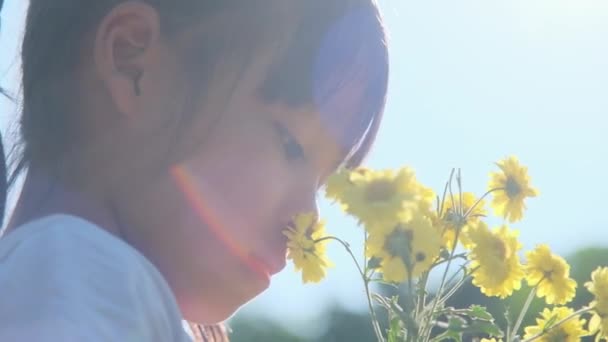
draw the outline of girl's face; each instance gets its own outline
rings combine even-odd
[[[227,103],[221,103],[216,107],[212,98],[207,98],[209,103],[201,104],[191,125],[180,138],[186,142],[189,155],[134,192],[122,195],[121,208],[127,208],[131,224],[128,236],[160,269],[173,287],[184,313],[204,323],[223,320],[243,304],[267,288],[272,275],[282,270],[285,265],[286,243],[283,231],[292,217],[299,212],[317,212],[315,197],[318,188],[344,157],[344,153],[323,126],[317,112],[303,110],[299,111],[276,105],[265,105],[256,96],[256,86],[261,82],[265,69],[255,64],[238,84]],[[211,126],[206,118],[221,113]]]
[[[98,121],[113,120],[111,133],[105,133],[101,150],[111,156],[104,159],[113,176],[104,190],[122,228],[123,237],[153,262],[170,284],[186,319],[196,322],[210,324],[225,320],[242,305],[266,289],[272,275],[284,269],[286,258],[286,241],[282,232],[296,213],[317,211],[315,195],[326,178],[346,157],[351,147],[343,146],[350,133],[340,128],[356,114],[355,99],[362,98],[362,88],[352,85],[334,93],[323,105],[294,107],[267,103],[260,98],[259,92],[272,64],[281,53],[280,42],[251,54],[245,63],[232,61],[243,55],[234,54],[223,59],[205,75],[210,80],[200,98],[191,86],[191,75],[186,75],[175,42],[169,42],[162,36],[157,13],[141,2],[127,2],[116,7],[100,24],[93,48],[92,67],[83,69],[83,82],[99,89],[84,94],[81,100],[92,127],[99,127]],[[339,113],[339,120],[328,118],[328,114]]]
[[[97,42],[97,70],[114,69],[102,63],[138,67],[143,75],[139,82],[140,94],[136,95],[128,73],[101,77],[115,109],[128,117],[111,138],[117,160],[122,160],[120,181],[112,185],[111,195],[125,238],[157,266],[174,291],[186,320],[210,324],[226,319],[242,305],[266,289],[272,276],[284,268],[286,260],[286,241],[282,232],[296,213],[317,211],[315,198],[318,188],[348,154],[338,142],[335,129],[329,129],[319,110],[308,108],[296,109],[276,104],[267,104],[259,98],[258,91],[277,52],[270,48],[266,54],[257,53],[242,71],[228,60],[218,65],[204,96],[193,103],[194,113],[186,113],[190,119],[183,128],[172,125],[173,119],[187,101],[183,93],[193,93],[179,76],[179,58],[161,38],[155,39],[154,16],[144,11],[138,12],[139,4],[125,9],[120,21],[107,28],[113,34],[101,34],[99,39],[115,39],[115,42]],[[336,105],[328,104],[332,111],[344,111],[344,121],[352,109],[339,106],[337,100],[358,96],[352,89],[336,96]],[[146,48],[139,59],[130,62],[129,43]],[[171,160],[162,168],[150,167],[163,158]],[[129,26],[124,18],[134,19]]]

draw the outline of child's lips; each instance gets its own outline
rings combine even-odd
[[[257,267],[261,268],[262,270],[270,276],[278,273],[285,268],[286,264],[286,260],[285,253],[254,253],[250,256],[254,264],[258,265]]]

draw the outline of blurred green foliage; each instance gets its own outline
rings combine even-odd
[[[340,342],[345,341],[362,342],[375,341],[375,336],[370,319],[366,312],[360,313],[348,311],[339,306],[335,306],[323,314],[319,321],[324,322],[323,326],[317,326],[311,327],[310,331],[320,331],[314,336],[303,337],[287,330],[283,325],[265,320],[260,320],[253,317],[237,317],[230,323],[230,327],[233,332],[231,335],[231,342],[251,342],[255,341],[274,342],[315,342],[319,341],[330,342]]]

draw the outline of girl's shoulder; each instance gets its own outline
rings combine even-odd
[[[0,239],[0,261],[13,260],[26,261],[22,258],[26,256],[37,259],[37,255],[46,252],[55,252],[59,255],[45,255],[51,259],[55,256],[59,257],[65,254],[74,255],[80,252],[86,252],[84,256],[95,257],[101,254],[109,254],[105,257],[127,257],[127,261],[139,261],[138,252],[125,243],[94,224],[79,217],[63,214],[56,214],[32,221],[16,229]],[[36,252],[31,254],[28,252]]]
[[[3,269],[2,265],[9,263],[23,263],[35,266],[39,263],[46,264],[57,264],[57,269],[36,270],[47,276],[54,277],[60,273],[72,271],[97,273],[110,272],[123,272],[128,271],[131,275],[143,270],[151,276],[159,275],[154,267],[143,255],[123,241],[92,223],[79,217],[63,214],[58,214],[45,217],[29,222],[10,233],[0,239],[0,273]],[[101,264],[93,269],[87,270],[82,266],[95,266],[94,263]],[[72,269],[68,266],[77,266]],[[113,263],[118,260],[122,262]]]
[[[68,215],[53,215],[29,223],[0,239],[0,323],[0,340],[35,340],[42,333],[56,338],[51,340],[75,340],[182,341],[187,340],[182,325],[180,313],[172,293],[158,270],[141,254],[126,243],[86,220]]]

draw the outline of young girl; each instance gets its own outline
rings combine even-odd
[[[381,120],[387,87],[388,65],[385,31],[374,0],[95,0],[30,0],[22,51],[23,73],[23,106],[20,119],[21,147],[10,182],[27,168],[25,184],[0,242],[0,341],[188,341],[181,319],[204,325],[219,324],[269,286],[270,278],[285,267],[286,244],[282,232],[296,213],[316,211],[315,195],[329,174],[341,166],[357,166],[371,146]],[[191,332],[202,339],[203,330]]]

